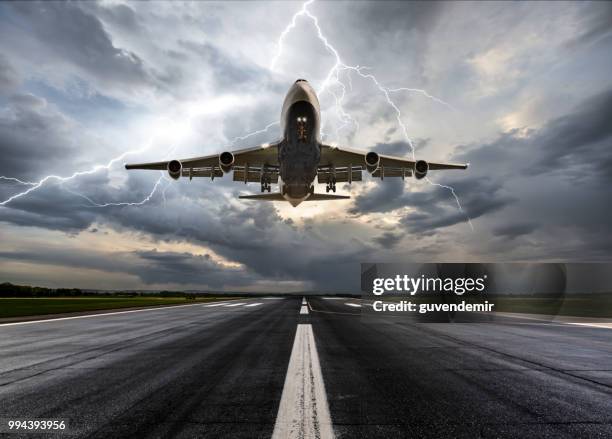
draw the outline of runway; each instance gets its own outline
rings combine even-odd
[[[410,324],[398,319],[373,320],[360,317],[360,301],[352,299],[329,300],[312,296],[303,306],[301,297],[275,299],[257,298],[219,304],[163,308],[138,312],[0,326],[0,419],[66,419],[69,428],[57,437],[203,437],[210,438],[329,437],[347,438],[428,437],[612,437],[612,329],[541,323],[517,318],[503,324]]]

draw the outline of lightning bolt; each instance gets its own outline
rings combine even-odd
[[[78,196],[88,201],[92,205],[90,206],[101,208],[115,206],[141,206],[145,204],[152,198],[161,182],[164,179],[162,174],[157,180],[155,184],[150,192],[143,200],[136,202],[120,202],[98,203],[93,200],[89,197],[83,194],[74,191],[68,188],[63,188],[73,195]]]
[[[106,165],[96,165],[89,169],[84,171],[78,171],[69,176],[64,177],[57,175],[50,175],[46,176],[37,182],[25,182],[12,177],[2,177],[2,179],[7,180],[17,181],[23,184],[30,185],[31,187],[24,191],[16,194],[1,202],[0,201],[0,206],[4,206],[9,203],[30,193],[40,188],[48,182],[51,181],[57,181],[62,183],[67,182],[81,176],[93,174],[104,169],[108,170],[116,163],[122,160],[130,154],[142,152],[150,147],[150,144],[145,147],[138,149],[126,152],[112,159]]]
[[[279,121],[275,121],[270,123],[263,128],[259,130],[254,131],[243,136],[236,137],[229,143],[233,146],[236,142],[244,140],[253,136],[267,132],[271,127],[281,124],[280,123]]]
[[[316,29],[317,37],[323,44],[328,52],[334,57],[335,63],[328,72],[319,90],[319,94],[326,91],[332,95],[336,104],[336,110],[344,124],[336,130],[336,134],[351,121],[358,130],[358,124],[344,109],[342,103],[346,93],[346,86],[340,79],[340,72],[348,71],[349,87],[352,91],[352,81],[350,75],[351,71],[364,79],[370,80],[383,95],[387,103],[395,112],[397,122],[411,150],[413,161],[416,161],[415,149],[402,118],[401,110],[391,98],[390,94],[402,91],[418,93],[435,102],[443,105],[452,110],[455,110],[451,105],[441,99],[434,96],[422,89],[404,87],[391,89],[383,86],[373,74],[363,72],[370,67],[348,65],[343,62],[338,52],[323,33],[316,16],[307,9],[315,0],[309,0],[304,3],[299,11],[294,14],[291,21],[279,36],[277,43],[277,51],[270,64],[270,69],[274,70],[283,50],[284,41],[288,34],[296,27],[298,18],[303,17],[310,19]],[[471,219],[463,209],[458,196],[453,187],[432,182],[429,178],[424,179],[431,185],[447,189],[454,198],[459,209],[466,217],[468,223],[473,230]],[[332,83],[341,88],[340,97],[331,90]]]
[[[145,147],[125,152],[118,156],[111,159],[108,163],[104,164],[96,165],[87,170],[75,172],[70,176],[48,175],[36,182],[24,181],[14,177],[0,176],[0,180],[8,181],[24,185],[31,186],[29,188],[10,197],[0,202],[0,206],[4,206],[39,189],[48,183],[54,181],[60,183],[63,189],[88,201],[94,207],[127,206],[141,206],[150,200],[158,188],[161,182],[161,177],[155,183],[151,191],[143,200],[135,202],[120,202],[98,203],[94,201],[89,197],[85,195],[70,189],[62,184],[83,176],[90,175],[102,170],[110,170],[112,166],[119,162],[122,162],[128,155],[141,153],[149,149],[153,143],[154,138],[151,138]],[[237,142],[267,131],[272,127],[279,124],[278,120],[267,125],[262,129],[254,131],[243,136],[236,137],[231,142],[232,146]],[[162,195],[165,201],[165,188]],[[170,150],[174,151],[175,147]]]
[[[3,180],[10,181],[24,185],[35,185],[38,183],[34,182],[24,181],[17,178],[12,177],[0,176],[0,180]]]

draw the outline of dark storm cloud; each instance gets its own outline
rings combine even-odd
[[[580,105],[574,113],[558,118],[548,123],[542,132],[535,135],[532,144],[540,145],[544,155],[535,165],[535,170],[551,171],[562,167],[564,161],[570,168],[588,161],[594,170],[607,172],[606,166],[600,166],[601,161],[609,160],[612,141],[612,88],[603,93],[590,98]],[[612,174],[605,175],[610,178]]]
[[[501,135],[494,141],[488,144],[469,147],[465,152],[458,154],[457,159],[471,163],[474,172],[503,175],[518,173],[528,175],[555,172],[562,170],[566,176],[584,176],[590,178],[588,173],[596,173],[612,179],[609,166],[612,143],[612,89],[586,99],[570,113],[551,120],[538,130],[532,129],[526,132],[517,129]]]
[[[372,239],[384,249],[391,249],[395,247],[402,239],[403,235],[390,232],[385,232],[381,235]]]
[[[402,207],[404,194],[404,182],[399,179],[388,179],[383,184],[377,183],[375,187],[363,194],[357,196],[353,204],[349,209],[349,213],[356,215],[378,212],[387,212]]]
[[[54,2],[15,2],[10,4],[10,9],[20,17],[20,21],[30,35],[34,36],[37,40],[39,47],[44,48],[39,55],[43,60],[53,58],[72,63],[85,71],[90,75],[101,80],[140,86],[151,81],[141,59],[134,53],[115,47],[109,35],[98,18],[87,13],[76,3]]]
[[[16,94],[11,97],[5,109],[0,115],[0,149],[2,153],[2,159],[0,163],[0,173],[24,179],[34,178],[42,170],[48,170],[68,156],[75,146],[69,135],[74,126],[64,115],[47,104],[46,100],[30,94]]]
[[[504,191],[503,185],[488,178],[481,178],[471,179],[467,178],[462,180],[447,182],[449,186],[453,187],[460,201],[463,210],[459,210],[454,198],[448,189],[435,186],[423,192],[405,197],[405,205],[415,207],[417,212],[405,214],[400,221],[410,232],[417,233],[430,234],[439,229],[461,223],[465,223],[468,217],[473,220],[485,215],[495,212],[514,202],[515,198]]]
[[[496,182],[488,178],[466,178],[446,183],[454,188],[460,199],[464,212],[459,211],[452,195],[448,189],[437,186],[425,186],[421,192],[407,192],[404,188],[404,183],[400,179],[388,180],[378,184],[373,189],[356,197],[355,202],[349,212],[356,215],[368,213],[384,213],[407,207],[415,207],[416,211],[403,215],[400,223],[412,232],[425,233],[431,233],[436,229],[449,226],[467,221],[466,213],[473,219],[498,210],[512,202],[513,198],[504,192],[501,182]]]
[[[503,237],[508,239],[512,239],[514,238],[532,233],[537,227],[537,225],[533,223],[517,223],[515,224],[505,225],[494,229],[493,232],[494,235]]]
[[[251,284],[256,281],[257,277],[243,269],[223,266],[216,262],[208,255],[196,255],[187,253],[152,251],[122,252],[114,253],[112,257],[94,250],[88,251],[72,250],[66,251],[51,247],[39,251],[0,251],[0,259],[33,263],[63,267],[68,266],[81,269],[88,269],[101,270],[112,273],[122,273],[136,276],[148,285],[157,284],[201,285],[219,289],[225,286],[242,286]]]
[[[208,254],[202,255],[196,255],[189,253],[150,251],[132,253],[139,258],[139,265],[130,271],[135,274],[147,284],[178,284],[207,285],[211,288],[222,288],[226,286],[241,286],[253,283],[257,279],[246,270],[224,266],[212,260]]]
[[[253,285],[260,281],[302,281],[324,290],[348,290],[359,278],[359,262],[373,254],[392,255],[402,252],[401,240],[410,232],[419,243],[418,251],[434,259],[448,250],[449,243],[467,254],[510,254],[514,241],[538,240],[529,250],[545,258],[583,254],[587,248],[609,253],[610,183],[612,172],[610,152],[610,98],[603,93],[563,117],[556,117],[539,129],[511,131],[494,137],[484,127],[462,127],[461,139],[495,138],[465,146],[452,160],[472,162],[468,172],[431,172],[431,180],[454,186],[466,213],[480,222],[475,242],[456,240],[456,229],[441,230],[466,221],[448,190],[420,182],[386,179],[355,198],[341,231],[324,234],[325,226],[339,227],[337,217],[326,224],[325,215],[294,221],[282,218],[274,204],[236,201],[237,191],[253,192],[257,185],[236,186],[229,176],[220,181],[171,182],[165,203],[160,189],[144,206],[98,208],[69,191],[79,191],[99,203],[142,200],[151,190],[158,173],[129,173],[126,182],[103,171],[61,186],[51,182],[40,190],[0,208],[1,222],[62,231],[74,236],[80,231],[115,230],[127,239],[135,235],[149,241],[170,244],[187,243],[241,265],[240,269],[214,262],[215,257],[179,252],[146,251],[97,254],[63,252],[45,248],[0,255],[7,260],[89,268],[137,276],[144,283],[205,284],[220,288],[226,285]],[[51,72],[55,83],[72,80],[75,70],[87,85],[103,93],[106,85],[121,85],[130,90],[162,83],[185,100],[245,92],[253,101],[253,108],[219,114],[218,135],[232,139],[278,119],[282,97],[289,85],[241,57],[242,42],[214,38],[234,17],[229,7],[226,14],[193,13],[198,9],[161,11],[147,3],[120,5],[88,3],[4,3],[0,9],[10,15],[0,30],[12,35],[16,48],[0,61],[0,87],[30,86],[15,73],[36,62],[46,69],[31,69],[37,73]],[[346,62],[370,66],[388,87],[408,84],[433,90],[452,88],[460,105],[473,99],[460,94],[464,88],[456,71],[436,73],[444,56],[462,69],[464,37],[461,26],[467,26],[466,16],[478,18],[471,7],[454,10],[456,17],[444,16],[449,3],[357,3],[313,3],[324,31]],[[53,105],[63,92],[53,85],[55,96],[42,93],[49,103],[22,90],[0,112],[1,172],[31,180],[45,174],[48,166],[56,173],[65,160],[66,171],[85,168],[79,164],[101,149],[99,143],[80,141],[80,130]],[[381,137],[362,130],[359,135],[371,137],[359,147],[371,146],[383,154],[410,156],[408,143],[395,140],[402,134],[393,128],[395,113],[368,83],[366,88],[354,77],[356,92],[345,101],[347,109],[366,107],[359,124],[381,127]],[[300,21],[299,49],[284,52],[303,61],[323,59],[322,73],[333,60],[314,36],[312,25],[305,19]],[[361,214],[392,212],[401,218],[395,230],[364,223]],[[476,103],[488,116],[517,110],[515,103],[502,96],[495,103],[483,98]],[[440,22],[449,23],[457,43],[433,46],[431,37]],[[235,145],[241,147],[275,139],[278,126]],[[585,41],[601,40],[606,32],[593,18]],[[496,6],[505,20],[531,21],[503,6]],[[187,23],[197,26],[198,31],[174,33],[168,23]],[[3,198],[24,188],[9,183],[0,186]],[[429,87],[426,73],[451,78]],[[490,32],[473,24],[476,38],[489,41]],[[560,238],[570,236],[577,242],[575,247],[560,248]],[[557,183],[570,181],[579,183],[559,194]],[[495,48],[504,38],[492,37],[486,47]],[[218,30],[209,33],[208,20],[217,21]],[[435,144],[442,143],[433,129],[421,135],[434,135]],[[268,30],[259,33],[257,41],[276,42],[263,36]],[[27,47],[24,51],[18,39],[35,41]],[[362,230],[378,235],[365,242]],[[509,72],[515,67],[513,59],[504,60]],[[150,110],[164,114],[166,109],[153,104]],[[493,235],[495,248],[487,248],[487,238]],[[541,94],[558,92],[554,84]],[[122,42],[129,42],[130,52],[120,48]],[[398,94],[397,103],[412,103]],[[81,154],[73,154],[73,145],[78,143]],[[411,184],[417,184],[416,192],[407,192]],[[417,148],[425,146],[426,140],[414,143]],[[14,25],[22,21],[26,31]],[[288,17],[296,12],[288,6]]]

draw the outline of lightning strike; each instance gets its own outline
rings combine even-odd
[[[98,203],[93,200],[89,197],[85,195],[71,190],[67,188],[65,188],[67,191],[88,201],[92,205],[90,206],[101,208],[115,206],[141,206],[148,202],[152,198],[161,182],[163,178],[162,174],[158,179],[150,192],[143,200],[136,202],[118,202],[102,203]]]
[[[34,182],[24,181],[17,178],[11,177],[0,176],[0,180],[4,180],[13,182],[18,183],[24,185],[35,185],[38,183]]]
[[[318,39],[322,42],[328,52],[333,55],[335,62],[324,79],[319,92],[329,91],[336,103],[336,110],[344,124],[336,130],[336,134],[350,121],[354,120],[344,109],[342,103],[346,93],[346,86],[340,79],[340,72],[348,71],[349,87],[352,91],[352,81],[350,77],[351,72],[355,73],[362,78],[370,80],[383,95],[386,101],[393,109],[396,115],[396,120],[411,150],[413,161],[416,161],[415,149],[406,126],[402,120],[401,110],[391,98],[390,93],[404,91],[418,93],[435,102],[443,105],[452,110],[455,110],[451,105],[421,89],[404,87],[391,89],[383,86],[373,74],[363,72],[370,67],[348,65],[343,62],[338,52],[329,42],[319,25],[318,18],[309,11],[308,7],[315,0],[307,0],[299,11],[294,14],[290,23],[282,32],[277,42],[277,52],[270,65],[270,70],[275,70],[276,64],[282,53],[284,40],[291,31],[296,27],[298,18],[303,16],[309,18],[315,27]],[[445,188],[452,194],[459,209],[465,215],[472,230],[473,226],[470,218],[462,208],[459,198],[453,187],[432,182],[429,178],[424,179],[431,185]],[[336,84],[341,90],[340,99],[330,88],[332,84]],[[358,127],[355,121],[355,126]]]

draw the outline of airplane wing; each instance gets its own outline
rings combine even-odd
[[[427,162],[420,160],[415,161],[404,158],[381,154],[328,145],[321,145],[321,158],[318,175],[319,183],[326,183],[332,174],[335,174],[337,182],[361,181],[361,171],[364,167],[370,171],[374,177],[409,177],[415,173],[417,178],[422,178],[431,170],[467,169],[468,164],[458,164]]]
[[[207,177],[212,179],[224,176],[224,168],[233,170],[233,177],[234,181],[255,182],[260,182],[263,172],[269,177],[271,183],[276,183],[278,179],[278,146],[280,142],[277,142],[234,151],[228,151],[217,154],[180,160],[162,161],[158,162],[134,164],[126,164],[125,168],[129,170],[139,169],[144,170],[154,170],[169,171],[172,178],[185,177]]]

